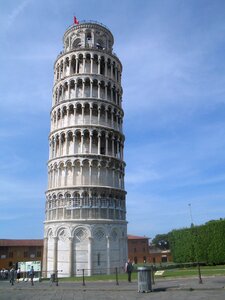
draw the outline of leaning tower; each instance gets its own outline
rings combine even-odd
[[[122,64],[112,49],[114,41],[113,35],[107,27],[99,23],[91,21],[84,21],[77,25],[73,25],[66,30],[63,39],[63,50],[57,57],[54,67],[54,76],[53,97],[51,113],[51,126],[49,138],[48,187],[46,195],[43,270],[48,277],[50,273],[58,271],[58,276],[74,276],[79,275],[84,271],[86,275],[101,273],[112,273],[123,266],[127,257],[127,235],[126,206],[124,184],[124,174],[125,164],[123,160],[124,139],[123,126],[122,91],[121,82]]]

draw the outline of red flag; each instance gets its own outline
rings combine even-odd
[[[75,16],[74,17],[74,24],[77,24],[75,25],[79,24],[79,22]]]

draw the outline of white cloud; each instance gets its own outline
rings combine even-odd
[[[220,64],[212,58],[213,53],[222,43],[221,37],[217,37],[217,28],[214,28],[209,39],[207,35],[202,32],[193,33],[196,38],[185,37],[186,44],[182,45],[181,40],[175,41],[176,33],[172,35],[169,30],[163,34],[159,32],[151,32],[147,38],[143,34],[137,38],[138,42],[134,43],[135,36],[126,43],[120,46],[120,51],[121,59],[124,63],[123,79],[124,83],[124,102],[125,112],[132,115],[137,112],[137,108],[150,112],[161,112],[160,119],[173,117],[169,111],[173,106],[175,115],[183,116],[187,110],[192,113],[202,107],[213,103],[224,102],[225,87],[224,86],[225,74]]]
[[[25,0],[23,1],[18,5],[14,7],[14,8],[8,16],[7,21],[7,26],[8,28],[13,26],[17,19],[24,11],[27,7],[33,0]]]

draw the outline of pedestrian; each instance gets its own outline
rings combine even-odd
[[[125,265],[125,271],[128,275],[128,282],[131,282],[131,274],[133,269],[133,265],[130,259],[129,258]]]
[[[21,277],[20,268],[18,268],[16,272],[17,283],[19,283],[20,277]]]
[[[33,281],[34,277],[34,270],[32,265],[31,268],[29,272],[29,276],[31,280],[31,285],[33,286],[34,285]]]
[[[1,277],[4,281],[5,277],[5,272],[4,268],[2,269],[1,270]]]
[[[15,270],[13,266],[10,270],[10,281],[11,285],[14,285],[15,277]]]
[[[4,272],[4,279],[8,279],[9,273],[7,269],[5,269]]]

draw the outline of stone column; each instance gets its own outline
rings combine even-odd
[[[79,65],[79,59],[76,57],[75,61],[76,59],[76,68],[75,73],[78,74],[79,72],[79,67],[78,69]]]
[[[53,172],[52,177],[52,188],[55,187],[55,169],[53,169],[52,174]]]
[[[81,178],[80,183],[81,181],[81,185],[83,185],[83,163],[81,163],[80,166],[80,170],[81,170],[80,174]]]
[[[105,169],[106,169],[105,184],[103,185],[109,185],[109,176],[108,178],[109,170],[109,164],[107,161],[106,165]]]
[[[98,134],[98,155],[100,155],[100,151],[101,141],[101,134]]]
[[[52,152],[53,148],[53,144],[52,139],[49,139],[49,160],[53,158],[53,152],[52,154],[53,150]]]
[[[108,109],[106,107],[105,114],[105,123],[107,127],[108,125]]]
[[[112,182],[113,180],[112,186],[115,187],[115,167],[113,167],[112,170]]]
[[[106,101],[107,99],[107,85],[105,85],[105,96],[104,97]]]
[[[107,61],[106,60],[104,61],[105,65],[105,71],[103,75],[106,77],[107,75]]]
[[[119,147],[120,143],[118,139],[117,140],[117,158],[119,158],[120,152]]]
[[[74,108],[74,124],[77,124],[76,119],[76,111],[77,109],[75,105]]]
[[[110,69],[110,77],[113,78],[113,64],[111,62]]]
[[[69,240],[69,275],[71,278],[74,274],[72,273],[74,273],[73,270],[73,237],[70,237]]]
[[[118,80],[118,76],[117,71],[118,73],[118,69],[119,68],[115,67],[115,79],[116,83]]]
[[[59,79],[61,79],[61,64],[60,62],[59,69]]]
[[[84,124],[84,105],[82,105],[82,124]]]
[[[77,82],[76,81],[74,82],[75,88],[75,92],[74,90],[75,97],[74,98],[78,97],[77,96]]]
[[[63,77],[67,76],[66,75],[66,70],[67,66],[66,59],[64,59],[63,64]]]
[[[108,138],[109,138],[107,133],[106,135],[106,153],[104,154],[108,155]]]
[[[58,177],[57,180],[58,178],[57,182],[58,186],[61,186],[61,182],[60,173],[60,167],[58,167],[58,173],[57,171],[58,176],[57,174]]]
[[[75,183],[75,164],[73,164],[72,167],[72,180],[74,186]]]
[[[93,108],[94,107],[90,106],[90,124],[92,124],[92,112]]]
[[[85,82],[86,81],[82,80],[82,98],[84,98],[84,94],[85,86]]]
[[[70,93],[71,93],[70,81],[69,83],[68,81],[68,99],[72,98],[71,97]]]
[[[47,263],[48,261],[48,239],[46,236],[44,239],[43,257],[43,263],[42,272],[42,276],[46,278],[47,277],[48,277],[47,271],[48,267]]]
[[[115,101],[118,106],[118,91],[115,90]]]
[[[101,61],[99,57],[98,59],[98,74],[100,74],[100,61]]]
[[[100,117],[101,111],[101,107],[98,107],[98,119],[97,124],[100,125]]]
[[[89,153],[92,153],[92,140],[93,134],[91,130],[89,137]]]
[[[71,58],[69,58],[69,75],[71,75]]]
[[[107,260],[107,274],[108,274],[112,273],[110,271],[110,266],[111,268],[110,263],[110,237],[108,236],[106,236],[107,246],[107,254],[106,252]]]
[[[99,100],[100,96],[100,87],[101,83],[99,81],[98,83],[98,93],[97,97]]]
[[[54,238],[53,251],[53,273],[57,274],[56,273],[58,272],[57,268],[58,264],[58,256],[57,258],[58,250],[58,237],[54,237],[53,240]]]
[[[70,126],[70,121],[69,112],[69,108],[67,108],[66,111],[67,125],[68,126]]]
[[[114,142],[115,142],[115,138],[116,137],[112,136],[112,156],[114,157],[115,153]]]
[[[91,57],[91,65],[90,72],[92,75],[93,71],[93,59],[95,58]]]
[[[119,117],[117,113],[116,116],[116,128],[119,132]]]
[[[84,138],[84,134],[85,133],[81,132],[81,155],[83,152],[83,146]]]
[[[83,73],[85,73],[85,57],[83,57]]]
[[[66,201],[64,197],[63,202],[63,218],[65,221],[66,217]]]
[[[91,79],[90,84],[90,96],[92,99],[93,95],[93,81]]]
[[[111,86],[110,93],[110,101],[113,102],[113,88]]]
[[[98,171],[97,178],[98,176],[97,180],[97,184],[99,187],[100,183],[100,173],[101,165],[102,164],[98,163]]]
[[[73,151],[74,155],[76,153],[75,149],[76,151],[76,134],[73,133]]]
[[[113,111],[111,111],[111,127],[114,128],[114,118]]]
[[[68,185],[67,184],[67,166],[64,166],[64,186]]]
[[[59,87],[57,93],[58,91],[58,97],[57,98],[59,103],[60,99],[60,89]]]
[[[67,156],[68,154],[68,136],[66,134],[65,139],[66,153]]]
[[[91,237],[89,237],[88,248],[88,276],[91,276],[92,272],[92,244],[93,238]]]
[[[91,185],[92,169],[92,162],[89,162],[89,185]]]
[[[61,92],[62,90],[61,95],[61,101],[63,101],[65,96],[65,89],[64,85],[62,85],[62,89]]]

